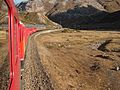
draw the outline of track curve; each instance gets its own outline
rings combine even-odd
[[[57,29],[53,30],[49,30],[43,31],[39,31],[30,36],[28,43],[27,49],[26,51],[26,55],[24,63],[24,67],[22,84],[22,90],[54,90],[50,81],[49,75],[48,75],[44,69],[44,68],[40,60],[40,55],[38,54],[36,42],[36,38],[40,35],[49,33],[64,30],[62,29]]]

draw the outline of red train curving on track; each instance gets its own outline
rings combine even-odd
[[[21,71],[20,73],[21,65],[21,61],[24,60],[25,53],[25,49],[29,35],[33,33],[34,32],[36,32],[36,29],[34,28],[27,28],[22,24],[20,22],[18,13],[13,0],[4,0],[6,3],[8,7],[8,20],[9,18],[8,23],[8,39],[9,53],[10,69],[10,81],[9,85],[8,90],[20,90],[20,81]]]

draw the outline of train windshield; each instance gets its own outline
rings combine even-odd
[[[9,67],[8,52],[8,9],[6,3],[5,4],[4,0],[0,0],[0,90],[7,90],[9,81]]]

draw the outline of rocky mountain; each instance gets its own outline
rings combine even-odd
[[[119,11],[120,9],[120,0],[97,0],[107,11],[112,12]]]
[[[116,23],[117,22],[113,19],[115,18],[116,20],[116,15],[119,17],[119,14],[117,14],[120,9],[120,0],[29,0],[25,7],[26,11],[29,12],[37,12],[39,15],[40,20],[43,20],[45,22],[43,18],[42,17],[41,19],[42,15],[46,16],[51,20],[63,26],[64,27],[74,28],[75,27],[79,27],[80,30],[82,26],[83,29],[84,29],[83,27],[87,27],[88,25],[88,29],[90,27],[100,28],[106,26],[105,23],[103,26],[103,22],[108,24],[109,23],[107,19],[109,18],[106,17],[110,17],[112,19],[110,20],[112,23],[114,27]],[[117,17],[117,21],[119,21],[120,19],[118,18]],[[102,22],[102,27],[101,25]],[[110,26],[111,26],[111,25],[107,25]],[[94,26],[95,25],[97,26]]]
[[[114,12],[120,10],[120,0],[29,0],[29,1],[26,6],[27,10],[32,11],[39,12],[37,11],[42,11],[47,13],[49,12],[53,13],[54,12],[61,12],[65,11],[69,9],[72,9],[77,6],[80,7],[85,7],[90,6],[90,5],[99,10],[103,10],[103,11],[105,10],[109,12]]]
[[[47,15],[60,12],[64,12],[70,9],[73,9],[75,7],[86,7],[91,5],[92,6],[96,8],[97,9],[105,11],[103,10],[105,10],[103,6],[98,2],[95,0],[30,0],[26,6],[27,10],[33,12],[40,12],[41,11],[47,14]]]

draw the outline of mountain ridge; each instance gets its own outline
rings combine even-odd
[[[116,20],[115,22],[116,18],[115,12],[117,13],[120,9],[120,0],[87,0],[29,0],[25,7],[27,12],[35,12],[39,13],[39,17],[41,21],[41,22],[45,22],[49,20],[44,20],[46,19],[41,17],[44,16],[46,16],[51,20],[61,25],[66,28],[71,28],[78,27],[78,26],[81,27],[82,25],[86,27],[87,24],[101,24],[103,25],[103,23],[114,23],[114,21],[117,25]],[[99,25],[97,27],[97,25],[94,27],[99,28]],[[110,22],[108,22],[109,20],[106,19],[111,19]],[[119,14],[117,14],[117,17],[119,17]],[[119,22],[119,18],[117,18],[118,20]],[[92,26],[91,25],[87,25],[90,26]],[[112,15],[112,19],[111,17]],[[79,29],[81,28],[77,28]],[[110,18],[107,18],[108,17]],[[115,21],[114,19],[115,18]],[[92,25],[93,26],[95,25]]]

